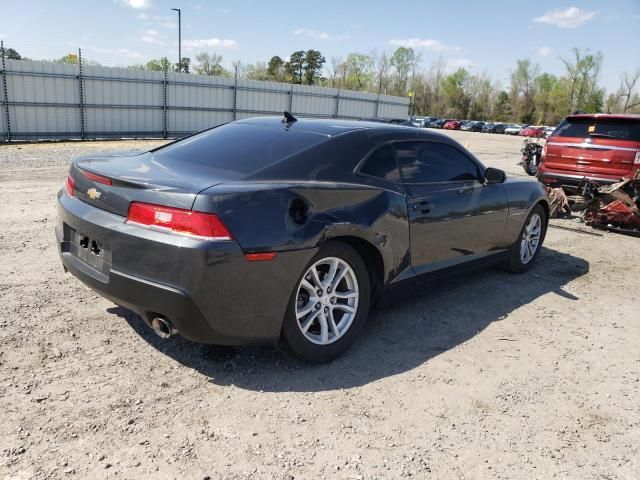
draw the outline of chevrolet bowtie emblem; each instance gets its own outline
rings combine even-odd
[[[91,188],[87,190],[87,195],[92,199],[98,199],[102,195],[101,192],[94,188]]]

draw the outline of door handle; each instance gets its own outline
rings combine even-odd
[[[420,202],[413,205],[413,210],[417,212],[425,213],[429,213],[431,210],[431,205],[429,202],[423,201],[425,202]]]
[[[457,193],[460,195],[467,194],[465,193],[470,193],[473,189],[473,187],[464,187],[459,189],[458,188]]]

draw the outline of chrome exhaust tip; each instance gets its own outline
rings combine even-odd
[[[161,338],[166,339],[177,333],[177,331],[167,319],[162,317],[154,317],[151,322],[151,326],[154,332]]]

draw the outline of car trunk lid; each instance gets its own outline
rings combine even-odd
[[[190,209],[196,196],[201,191],[237,176],[214,171],[215,169],[196,164],[186,164],[175,159],[168,161],[161,159],[152,151],[140,154],[115,154],[96,155],[76,159],[71,166],[71,174],[75,182],[75,194],[78,199],[94,206],[125,217],[131,202],[135,201],[158,204],[186,209]]]

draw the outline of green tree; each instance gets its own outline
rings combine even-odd
[[[546,124],[553,123],[553,119],[555,116],[555,108],[551,101],[551,94],[557,82],[557,78],[553,75],[548,73],[542,73],[534,79],[534,97],[535,123],[540,124]]]
[[[227,78],[231,76],[230,72],[223,67],[222,64],[223,57],[215,53],[201,52],[196,55],[196,60],[197,64],[194,68],[196,73],[202,75],[218,77],[225,77]]]
[[[149,61],[145,64],[145,69],[153,71],[161,71],[168,70],[172,69],[172,65],[166,57],[159,59],[153,59]]]
[[[344,79],[343,88],[358,90],[363,90],[370,84],[372,77],[372,73],[371,69],[372,63],[372,59],[368,55],[359,53],[349,53],[342,67],[345,75]]]
[[[493,108],[492,115],[492,119],[499,122],[506,122],[512,118],[511,101],[507,92],[502,89],[498,94]]]
[[[420,58],[417,56],[412,48],[404,47],[400,47],[391,55],[390,63],[395,69],[397,73],[396,93],[402,95],[406,93],[409,76],[414,70]]]
[[[512,103],[512,109],[515,119],[519,122],[529,123],[533,122],[535,107],[534,103],[535,89],[535,80],[539,73],[539,65],[533,63],[528,59],[520,59],[516,61],[516,67],[511,76],[511,90],[510,95]]]
[[[175,71],[181,73],[189,73],[190,63],[191,61],[189,57],[182,57],[182,58],[179,63],[175,65]]]
[[[281,57],[277,56],[273,56],[269,61],[267,65],[267,73],[270,80],[282,82],[286,79],[286,73],[284,68],[285,62]]]
[[[584,110],[595,107],[601,97],[597,83],[603,60],[603,56],[601,52],[591,54],[587,48],[584,52],[575,47],[572,51],[573,57],[568,59],[562,58],[561,59],[565,66],[568,82],[568,94],[569,104],[567,114],[579,108]]]
[[[292,80],[292,83],[302,84],[303,72],[305,64],[305,52],[301,50],[300,51],[296,51],[291,54],[289,60],[286,64],[286,69],[288,73]]]
[[[313,85],[321,76],[322,69],[326,61],[320,51],[311,49],[306,52],[305,56],[303,69],[304,71],[304,80],[307,85]]]
[[[15,49],[7,47],[0,47],[0,54],[4,55],[6,59],[13,60],[20,60],[23,58],[22,57]]]
[[[469,73],[465,68],[460,68],[453,73],[445,77],[442,88],[444,99],[447,106],[445,114],[455,118],[466,118],[469,107],[470,101],[468,96],[465,91],[466,84],[469,78]]]

